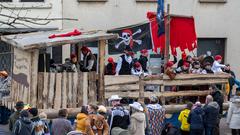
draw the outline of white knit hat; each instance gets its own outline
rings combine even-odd
[[[143,111],[143,108],[141,104],[137,102],[132,103],[134,104],[129,104],[129,106],[140,111]]]

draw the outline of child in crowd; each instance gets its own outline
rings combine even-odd
[[[108,75],[115,75],[116,73],[116,63],[115,63],[113,58],[111,57],[109,57],[108,60],[108,64],[106,66],[105,74]]]
[[[211,65],[209,62],[206,62],[203,67],[204,67],[201,73],[204,74],[209,74],[210,72],[210,74],[214,73],[211,69],[212,66]]]
[[[176,73],[181,74],[189,74],[190,64],[188,62],[184,62],[182,66],[176,69]]]
[[[198,61],[194,61],[192,65],[191,73],[194,74],[201,74],[202,70],[200,64],[200,62]]]
[[[212,68],[211,68],[214,73],[222,73],[222,71],[223,73],[222,68],[226,68],[226,66],[222,64],[220,64],[222,61],[222,56],[218,55],[216,55],[215,58],[215,60],[212,66]]]
[[[139,75],[144,74],[144,76],[147,76],[147,73],[144,73],[144,72],[140,63],[139,62],[135,62],[132,69],[131,70],[131,74],[134,75],[141,76]]]

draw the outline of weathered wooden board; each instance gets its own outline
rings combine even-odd
[[[68,79],[67,77],[68,87],[67,85],[68,89],[68,92],[67,90],[68,94],[67,97],[68,95],[68,108],[72,108],[73,104],[73,100],[72,95],[73,97],[72,93],[73,95],[72,90],[73,86],[71,85],[73,85],[72,80],[73,82],[72,77],[72,73],[68,73]]]
[[[46,73],[42,74],[44,75],[44,79],[43,83],[44,81],[43,88],[43,95],[42,93],[43,99],[43,108],[45,109],[49,108],[47,107],[48,103],[48,99],[49,87],[50,80],[49,82],[49,73],[44,72]]]
[[[105,76],[105,86],[118,85],[125,84],[129,84],[138,83],[139,79],[139,78],[138,76],[128,75],[112,76],[107,76],[109,75]]]
[[[2,35],[1,40],[16,47],[26,50],[31,49],[36,49],[43,48],[60,45],[69,44],[74,44],[82,42],[88,42],[102,40],[106,40],[116,38],[119,36],[116,34],[107,33],[103,31],[96,31],[84,32],[80,35],[79,36],[75,36],[56,38],[50,39],[49,36],[53,34],[60,34],[65,33],[70,31],[68,30],[58,30],[56,31],[39,32],[24,34],[11,35],[3,36]]]
[[[105,54],[106,40],[102,40],[99,42],[98,49],[98,55],[99,53],[98,62],[98,77],[99,81],[98,79],[99,93],[99,101],[102,105],[103,104],[105,100],[104,95],[105,97],[105,88],[104,77],[105,71],[104,73],[105,67]]]
[[[139,84],[137,83],[138,84],[133,84],[119,85],[106,86],[105,89],[106,92],[121,91],[134,91],[139,90]]]
[[[184,74],[177,74],[174,79],[175,80],[181,80],[196,79],[216,79],[214,78],[219,79],[228,79],[230,77],[229,74],[221,73],[223,74],[186,74],[188,75]],[[170,80],[170,78],[166,75],[164,75],[163,78],[165,80]]]
[[[163,85],[163,80],[151,80],[147,81],[144,81],[145,84],[160,85]]]
[[[82,80],[83,87],[83,105],[87,105],[88,103],[88,73],[87,72],[83,72],[83,82]]]
[[[38,105],[37,103],[37,108],[42,109],[43,109],[43,96],[44,82],[44,73],[38,73],[38,84],[37,89],[38,87],[37,92],[37,99],[38,103],[37,101]]]
[[[82,84],[83,80],[83,72],[79,72],[78,74],[78,78],[77,93],[77,106],[80,107],[83,105],[83,82]]]
[[[50,78],[49,83],[50,81],[49,85],[49,89],[48,102],[48,108],[52,108],[53,106],[54,100],[55,86],[56,74],[54,73],[50,73]]]
[[[96,95],[97,91],[95,90],[97,90],[96,85],[96,72],[88,72],[88,80],[89,84],[88,89],[89,99],[88,103],[90,104],[94,104],[98,101],[96,101],[97,96]]]
[[[62,92],[62,74],[61,73],[57,73],[56,76],[56,87],[54,95],[54,107],[52,108],[56,109],[60,109],[61,108],[61,104],[62,98],[61,99],[62,95],[61,96]]]
[[[62,98],[62,108],[67,108],[67,73],[65,72],[63,72],[62,81],[62,92],[61,96]]]
[[[39,50],[33,50],[31,53],[31,64],[28,66],[31,66],[30,77],[31,81],[30,79],[30,84],[31,84],[29,89],[32,89],[28,92],[30,92],[30,96],[29,98],[31,105],[36,106],[37,106],[37,92],[38,76],[38,64]]]
[[[189,80],[168,80],[170,81],[164,80],[163,85],[166,86],[174,86],[179,85],[177,86],[182,86],[186,85],[184,86],[190,85],[188,86],[199,85],[204,85],[217,84],[228,83],[228,79],[210,79],[200,80],[196,79],[193,79]]]
[[[73,97],[72,95],[73,100],[73,108],[76,108],[77,106],[77,92],[78,78],[78,73],[73,73],[73,77],[72,75],[73,79],[73,90],[72,88],[73,94],[72,93]]]

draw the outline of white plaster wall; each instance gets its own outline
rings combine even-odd
[[[12,16],[15,14],[20,14],[20,16],[25,17],[23,16],[29,17],[38,18],[62,18],[62,0],[45,0],[45,2],[18,2],[21,0],[13,0],[13,2],[2,2],[0,3],[7,7],[11,8],[13,9],[5,9],[1,11],[1,14],[12,15]],[[51,21],[49,24],[45,25],[37,25],[25,23],[27,25],[34,28],[62,28],[62,20],[58,21]],[[0,17],[0,19],[1,21],[8,20],[8,18],[2,17]],[[26,26],[20,25],[16,25],[16,27],[21,28],[25,27]],[[0,26],[1,28],[8,27],[9,26],[3,25]],[[13,14],[12,12],[13,10]]]
[[[240,0],[228,0],[226,4],[206,3],[199,3],[198,0],[165,0],[171,4],[171,13],[175,14],[182,15],[194,16],[196,25],[197,36],[200,38],[210,37],[208,38],[227,38],[226,46],[225,51],[225,56],[226,63],[230,63],[234,71],[240,76],[240,61],[237,60],[240,56],[239,38],[240,34],[240,30],[239,26],[240,22]],[[146,21],[146,15],[147,11],[156,11],[157,3],[140,3],[133,0],[109,0],[105,3],[97,2],[89,3],[91,2],[77,2],[77,0],[63,0],[63,17],[70,17],[77,18],[80,20],[77,22],[63,22],[63,28],[81,28],[87,30],[101,29],[104,30],[134,24],[141,22]]]

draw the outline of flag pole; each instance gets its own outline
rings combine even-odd
[[[166,28],[165,31],[166,29],[165,34],[165,39],[166,37],[165,41],[164,60],[164,70],[165,68],[164,72],[166,73],[166,69],[167,65],[166,67],[168,60],[169,62],[169,54],[170,40],[170,18],[171,20],[170,11],[170,4],[167,4],[167,18],[165,28]]]

